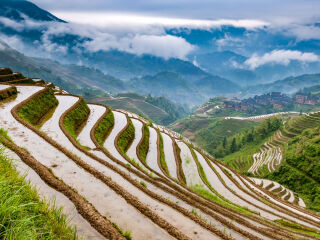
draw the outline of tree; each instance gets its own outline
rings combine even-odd
[[[225,135],[223,142],[223,148],[226,148],[227,140],[226,136]]]
[[[232,143],[230,147],[230,152],[232,153],[236,151],[237,149],[236,140],[237,139],[233,138]]]

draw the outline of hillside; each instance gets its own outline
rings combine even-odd
[[[97,93],[126,91],[126,88],[123,82],[111,76],[106,75],[99,71],[94,69],[81,66],[71,65],[65,65],[48,59],[30,58],[11,48],[6,44],[0,41],[0,65],[10,67],[29,76],[37,76],[60,86],[69,92],[77,94],[83,94],[84,92]]]
[[[308,87],[319,84],[320,82],[320,74],[304,74],[306,75],[302,75],[295,77],[290,77],[270,83],[266,84],[262,84],[251,86],[243,90],[242,95],[242,96],[255,95],[259,95],[268,92],[281,92],[289,94],[292,94],[300,90],[301,88]]]
[[[130,81],[131,87],[137,92],[144,94],[151,94],[155,96],[163,96],[180,103],[184,103],[189,105],[192,104],[196,104],[200,102],[204,99],[203,95],[198,91],[197,91],[196,87],[192,85],[179,75],[179,74],[171,72],[161,72],[156,75],[152,76],[146,76],[139,78],[135,78]]]
[[[0,69],[1,92],[5,100],[0,102],[0,128],[7,129],[7,134],[1,129],[0,136],[1,143],[17,154],[14,158],[18,167],[25,166],[27,170],[26,176],[32,184],[46,190],[44,194],[49,200],[55,198],[56,207],[67,206],[61,210],[74,209],[69,223],[77,225],[77,232],[86,237],[90,236],[99,239],[197,239],[201,240],[214,239],[278,239],[311,239],[320,237],[320,216],[304,207],[301,203],[292,202],[275,197],[262,188],[251,179],[237,173],[198,148],[192,146],[186,138],[157,124],[153,124],[138,115],[122,110],[115,110],[102,105],[88,103],[78,96],[67,94],[45,83],[9,85],[11,79],[25,81],[8,69]],[[7,93],[17,89],[11,96]]]
[[[189,139],[195,144],[203,149],[209,153],[213,155],[215,150],[225,137],[231,136],[239,132],[241,132],[253,126],[257,125],[257,123],[253,121],[244,121],[235,119],[213,118],[202,118],[194,117],[180,120],[175,123],[172,127],[173,130],[180,133]]]
[[[164,97],[156,97],[140,95],[135,93],[122,93],[114,96],[104,97],[96,97],[92,98],[89,96],[84,96],[88,101],[107,105],[115,109],[123,109],[135,113],[144,117],[156,123],[163,125],[167,125],[177,120],[186,116],[189,111],[180,105],[175,103]]]

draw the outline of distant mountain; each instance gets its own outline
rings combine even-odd
[[[122,81],[111,76],[106,75],[97,70],[79,66],[70,65],[66,65],[46,59],[30,58],[4,44],[0,42],[0,66],[6,66],[16,70],[16,71],[20,72],[29,77],[42,78],[52,82],[57,85],[72,93],[81,94],[85,92],[93,92],[97,91],[98,93],[117,92],[126,91],[126,87]]]
[[[202,93],[203,95],[212,96],[222,95],[235,93],[239,91],[240,90],[240,86],[233,82],[227,79],[218,76],[209,75],[205,77],[198,80],[194,82],[194,85],[198,91]]]
[[[242,96],[257,95],[263,94],[264,93],[276,91],[285,93],[290,94],[297,92],[299,89],[312,86],[315,85],[320,84],[320,74],[306,74],[300,76],[294,77],[290,77],[267,84],[263,84],[252,86],[247,88],[242,92]]]
[[[179,74],[171,72],[162,72],[152,76],[148,75],[140,78],[135,78],[130,81],[130,86],[137,92],[144,94],[150,94],[154,96],[163,96],[168,98],[176,102],[185,103],[192,106],[193,105],[198,104],[204,101],[204,96],[191,84],[183,78]]]
[[[20,21],[25,19],[25,16],[29,18],[30,19],[38,21],[50,21],[65,22],[48,12],[40,8],[34,4],[28,1],[22,0],[1,0],[0,3],[0,15],[1,17],[5,17],[16,21]]]
[[[231,51],[219,51],[217,52],[212,52],[208,53],[196,54],[194,58],[199,66],[212,74],[217,74],[220,76],[227,78],[231,80],[239,85],[243,86],[256,84],[261,78],[254,72],[246,69],[240,68],[248,58],[246,57]]]

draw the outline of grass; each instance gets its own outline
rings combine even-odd
[[[1,93],[0,91],[0,101],[1,101],[12,96],[17,94],[17,90],[15,86],[14,88],[10,88],[7,90]]]
[[[112,111],[110,109],[109,111],[99,124],[95,130],[94,134],[95,138],[99,144],[101,147],[109,135],[114,125],[114,116]]]
[[[82,100],[77,106],[66,115],[64,119],[63,124],[65,128],[74,139],[76,139],[77,136],[83,125],[87,119],[89,115],[90,110],[84,100]]]
[[[224,157],[225,158],[219,159],[219,160],[223,162],[230,167],[242,173],[245,173],[250,168],[253,163],[253,154],[260,152],[260,148],[262,147],[265,142],[267,142],[270,136],[265,137],[267,138],[262,139],[258,142],[248,144],[240,150],[233,153]]]
[[[131,120],[128,117],[129,124],[127,128],[125,130],[120,136],[117,143],[121,151],[125,154],[128,149],[132,143],[135,137],[135,129],[133,124]]]
[[[58,105],[58,100],[55,98],[54,93],[52,89],[48,89],[48,90],[33,98],[29,101],[23,106],[19,109],[18,114],[23,120],[33,125],[39,125],[46,115],[48,113]]]
[[[131,238],[132,240],[131,231],[127,231],[123,232],[123,231],[116,223],[112,223],[115,228],[116,228],[118,232],[128,240],[131,240]]]
[[[186,185],[186,178],[183,171],[182,164],[182,160],[180,155],[181,151],[181,150],[176,142],[177,141],[174,141],[174,145],[175,147],[177,160],[178,166],[178,171],[181,179],[180,179],[182,183],[182,184]]]
[[[252,215],[253,213],[249,210],[244,207],[242,208],[231,204],[225,201],[224,201],[217,196],[213,194],[202,186],[203,185],[194,185],[189,187],[195,192],[209,199],[222,205],[226,206],[235,210],[243,213],[248,215]]]
[[[273,221],[275,222],[281,226],[298,231],[304,233],[308,234],[315,237],[320,238],[320,234],[315,232],[316,231],[311,228],[308,228],[295,223],[293,223],[286,221],[282,219],[278,219]]]
[[[51,207],[45,202],[41,201],[36,191],[23,177],[19,176],[17,171],[15,169],[13,162],[4,155],[4,150],[2,147],[0,150],[0,212],[0,239],[38,240],[41,239],[60,239],[64,240],[74,239],[78,239],[75,229],[70,226],[66,216],[62,214],[62,209]]]
[[[161,134],[159,130],[157,130],[157,131],[159,138],[159,142],[160,158],[160,163],[162,168],[166,173],[166,174],[170,175],[169,172],[167,164],[165,158],[164,150],[163,145],[163,139]]]
[[[140,160],[144,162],[145,164],[146,162],[146,157],[149,150],[149,135],[150,135],[149,131],[149,127],[145,124],[144,125],[144,134],[142,142],[139,147],[138,151],[139,151]]]
[[[140,181],[140,184],[144,187],[145,187],[146,189],[147,185],[144,181]]]

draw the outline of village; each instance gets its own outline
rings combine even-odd
[[[273,92],[265,94],[258,96],[254,96],[254,97],[241,100],[237,99],[228,99],[223,102],[223,108],[227,109],[231,109],[237,111],[246,111],[250,110],[252,111],[263,108],[270,108],[282,110],[290,108],[294,104],[311,105],[315,105],[320,102],[320,98],[316,96],[312,96],[309,94],[297,93],[291,97],[287,95],[280,92]]]

